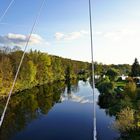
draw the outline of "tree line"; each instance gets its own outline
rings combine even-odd
[[[112,64],[108,65],[100,63],[95,62],[95,73],[96,75],[100,75],[101,76],[106,74],[108,70],[112,69],[114,72],[114,70],[117,71],[118,75],[124,75],[134,77],[139,77],[140,75],[140,66],[139,62],[137,58],[135,58],[134,63],[132,65],[128,64],[117,64],[119,65]]]
[[[82,79],[80,78],[86,78],[90,76],[91,72],[91,63],[79,61],[64,58],[57,56],[47,54],[49,53],[44,53],[36,50],[34,51],[30,50],[30,51],[26,53],[20,70],[14,90],[14,92],[30,88],[34,86],[39,85],[46,83],[50,83],[54,81],[59,81],[63,80],[68,81],[71,79],[76,78]],[[23,51],[17,46],[12,49],[8,47],[1,47],[0,50],[0,95],[4,95],[7,94],[11,86],[18,67]],[[118,65],[108,65],[100,63],[95,62],[94,64],[95,68],[95,75],[98,75],[103,76],[104,74],[111,75],[111,78],[115,78],[116,75],[128,75],[130,74],[132,70],[130,70],[134,68],[135,73],[140,70],[135,70],[135,69],[139,69],[139,64],[137,59],[134,60],[136,61],[132,66],[128,64]],[[114,73],[114,77],[112,75]]]
[[[60,81],[68,79],[78,78],[82,71],[84,73],[90,70],[90,63],[87,62],[77,61],[56,56],[50,55],[49,54],[38,51],[34,51],[30,50],[30,51],[26,53],[18,76],[16,84],[14,90],[14,92],[21,90],[30,88],[34,86],[39,85],[46,83],[50,83],[54,81]],[[18,67],[23,52],[19,47],[15,47],[12,49],[7,48],[9,47],[5,47],[0,49],[0,95],[4,95],[7,94],[11,86]]]
[[[94,67],[95,65],[95,74],[97,75],[101,75],[101,76],[106,74],[106,73],[109,69],[113,69],[117,70],[118,74],[121,75],[129,75],[131,71],[131,65],[127,64],[119,64],[117,65],[113,64],[109,64],[109,65],[96,62],[95,61]]]

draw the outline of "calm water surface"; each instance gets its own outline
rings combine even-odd
[[[45,85],[28,90],[25,91],[12,97],[9,106],[2,128],[0,131],[0,140],[92,140],[93,122],[93,103],[92,90],[91,86],[88,81],[86,82],[82,81],[76,82],[78,81],[74,81],[66,85],[65,83],[61,82],[50,85]],[[96,105],[97,117],[97,134],[99,140],[113,140],[118,138],[119,134],[110,128],[112,122],[114,118],[106,115],[105,110],[101,109],[98,105]],[[0,104],[0,111],[2,111],[5,102],[3,100]],[[97,102],[99,93],[96,88],[96,100]]]

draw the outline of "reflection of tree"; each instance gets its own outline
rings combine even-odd
[[[72,92],[77,93],[79,91],[78,80],[74,79],[76,80],[72,80],[71,83],[72,83],[71,90]]]
[[[37,118],[42,114],[47,114],[54,104],[60,101],[60,96],[63,91],[64,91],[65,85],[64,83],[60,82],[59,83],[55,83],[51,85],[43,85],[38,87],[34,87],[33,89],[23,91],[23,92],[12,97],[4,122],[0,131],[0,139],[3,140],[8,140],[13,135],[17,132],[23,130],[26,126],[29,123],[33,120]],[[4,106],[4,104],[5,102],[2,103],[1,101],[0,106]]]
[[[62,102],[61,101],[60,97],[63,92],[64,94],[65,88],[65,82],[60,82],[56,84],[59,84],[58,88],[57,86],[54,86],[53,90],[54,88],[53,101],[56,103]]]
[[[53,105],[52,102],[52,93],[53,91],[52,86],[48,86],[46,85],[44,86],[45,85],[39,87],[39,93],[37,95],[37,99],[40,111],[42,112],[40,113],[46,114]]]
[[[119,91],[115,90],[111,92],[110,91],[110,87],[112,86],[107,86],[108,84],[107,82],[105,83],[106,82],[102,83],[103,86],[98,87],[100,90],[99,100],[98,103],[100,107],[105,109],[106,114],[110,116],[115,116],[116,119],[114,123],[114,128],[120,132],[120,138],[118,139],[139,139],[140,137],[140,120],[139,109],[138,104],[139,98],[137,95],[139,94],[139,90],[131,83],[126,84],[124,91]]]
[[[68,99],[71,99],[71,80],[66,80],[67,90]]]
[[[66,80],[67,91],[68,99],[71,99],[72,97],[72,93],[77,93],[79,89],[78,82],[75,78],[75,81],[74,79],[72,80],[68,80],[70,81]]]
[[[71,82],[69,80],[67,83],[67,93],[70,94],[71,94]]]

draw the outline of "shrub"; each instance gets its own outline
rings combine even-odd
[[[127,132],[135,128],[135,126],[134,119],[135,121],[134,116],[134,112],[136,112],[132,109],[128,107],[126,108],[121,110],[117,115],[117,119],[114,124],[114,127],[118,130],[123,133]]]
[[[114,89],[115,86],[113,82],[109,82],[103,81],[105,82],[100,83],[97,87],[101,93],[113,93]]]
[[[137,88],[135,82],[130,82],[126,84],[125,88],[125,92],[129,97],[134,98],[136,97],[136,90]]]

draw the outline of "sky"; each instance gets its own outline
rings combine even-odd
[[[41,15],[36,26],[28,46],[28,50],[32,49],[36,49],[47,53],[77,60],[87,61],[90,62],[91,60],[90,44],[89,21],[88,4],[88,0],[47,0],[42,10]],[[94,61],[101,62],[105,64],[132,64],[136,56],[140,61],[140,54],[139,56],[140,48],[140,0],[91,0],[92,6],[93,35],[94,57]],[[41,4],[42,0],[15,0],[4,17],[0,23],[0,46],[19,46],[23,49],[27,40],[29,34],[37,13]],[[0,0],[0,17],[4,11],[7,7],[11,0]]]

